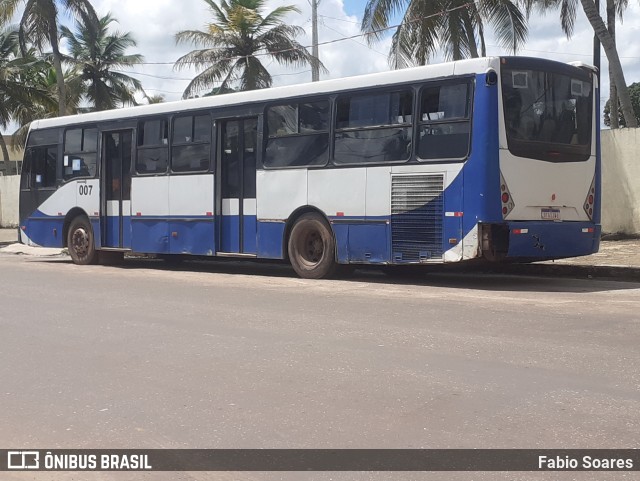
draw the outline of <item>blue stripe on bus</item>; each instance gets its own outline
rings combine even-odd
[[[196,221],[192,220],[186,221],[178,219],[171,219],[169,229],[170,233],[169,244],[169,252],[172,254],[181,254],[204,255],[210,256],[215,254],[215,222],[212,221],[213,217],[208,217],[206,221]]]
[[[103,237],[102,246],[107,247],[118,247],[120,242],[120,216],[107,216],[105,221],[106,225],[106,232]],[[94,234],[96,231],[94,227]]]
[[[48,216],[36,210],[25,222],[25,233],[35,244],[46,247],[57,247],[62,248],[64,244],[63,233],[64,217],[55,216]]]
[[[510,228],[508,258],[535,259],[539,260],[588,255],[598,250],[601,232],[600,227],[588,222],[552,222],[546,221],[530,222],[525,221],[521,222],[512,222],[508,224]],[[513,229],[528,229],[526,233],[514,234]],[[593,232],[582,232],[583,229],[593,229]]]
[[[272,259],[283,259],[283,255],[285,246],[283,246],[284,238],[284,233],[286,224],[283,222],[257,222],[257,255],[259,258]]]
[[[243,215],[243,253],[248,254],[257,254],[257,217],[254,215]]]
[[[462,237],[466,236],[479,222],[490,223],[503,222],[501,209],[500,194],[500,187],[498,113],[498,85],[486,86],[486,74],[478,74],[474,96],[474,111],[473,116],[475,120],[472,135],[471,155],[465,164],[461,173],[447,189],[447,196],[450,192],[459,191],[464,198],[463,207],[461,211],[465,213],[462,219]]]

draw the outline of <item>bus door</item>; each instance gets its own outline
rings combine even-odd
[[[219,146],[218,165],[217,212],[219,220],[219,253],[226,253],[256,255],[256,244],[257,227],[256,214],[256,187],[257,117],[243,119],[225,120],[219,122]]]
[[[103,183],[101,191],[103,195],[102,202],[102,246],[109,248],[131,248],[131,167],[133,130],[111,132],[104,132],[102,139],[102,171]]]

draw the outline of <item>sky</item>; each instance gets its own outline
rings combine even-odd
[[[175,71],[173,64],[176,59],[196,47],[189,45],[175,45],[174,34],[183,29],[204,29],[211,16],[203,0],[93,0],[93,4],[100,15],[111,11],[118,21],[117,30],[132,32],[138,47],[127,52],[144,54],[145,63],[125,71],[141,80],[148,94],[163,94],[167,100],[179,100],[186,86],[196,72],[192,70]],[[529,35],[525,47],[519,51],[519,55],[542,57],[566,62],[577,61],[592,63],[593,32],[580,8],[573,38],[567,39],[560,29],[559,12],[550,12],[543,16],[535,13],[529,20]],[[390,43],[389,36],[373,46],[368,46],[362,36],[319,46],[320,58],[330,72],[321,75],[321,79],[344,77],[388,70],[387,54]],[[319,0],[319,43],[358,35],[366,0]],[[618,42],[627,84],[640,80],[640,6],[640,2],[630,2],[623,24],[618,25]],[[306,46],[311,44],[311,13],[310,0],[267,0],[268,10],[284,4],[296,4],[301,13],[288,16],[288,22],[302,27],[306,33],[297,40]],[[274,86],[309,82],[312,76],[308,67],[288,68],[266,61],[267,67],[274,77]],[[486,29],[488,55],[507,55],[511,53],[499,47],[494,39],[489,25]],[[602,53],[602,103],[608,98],[608,81],[606,56]],[[431,63],[442,62],[444,58],[436,57]]]

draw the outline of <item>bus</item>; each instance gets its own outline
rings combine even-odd
[[[587,255],[598,251],[600,235],[600,177],[598,87],[596,70],[588,65],[522,57],[495,57],[464,60],[361,76],[34,121],[27,137],[20,191],[20,242],[34,246],[67,247],[75,264],[92,264],[102,252],[154,254],[164,258],[189,255],[288,260],[301,278],[324,278],[351,264],[386,266],[462,262],[477,259],[526,262]]]

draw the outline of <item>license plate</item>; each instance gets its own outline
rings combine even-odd
[[[560,220],[560,209],[544,208],[542,209],[541,210],[541,218],[547,220]]]

